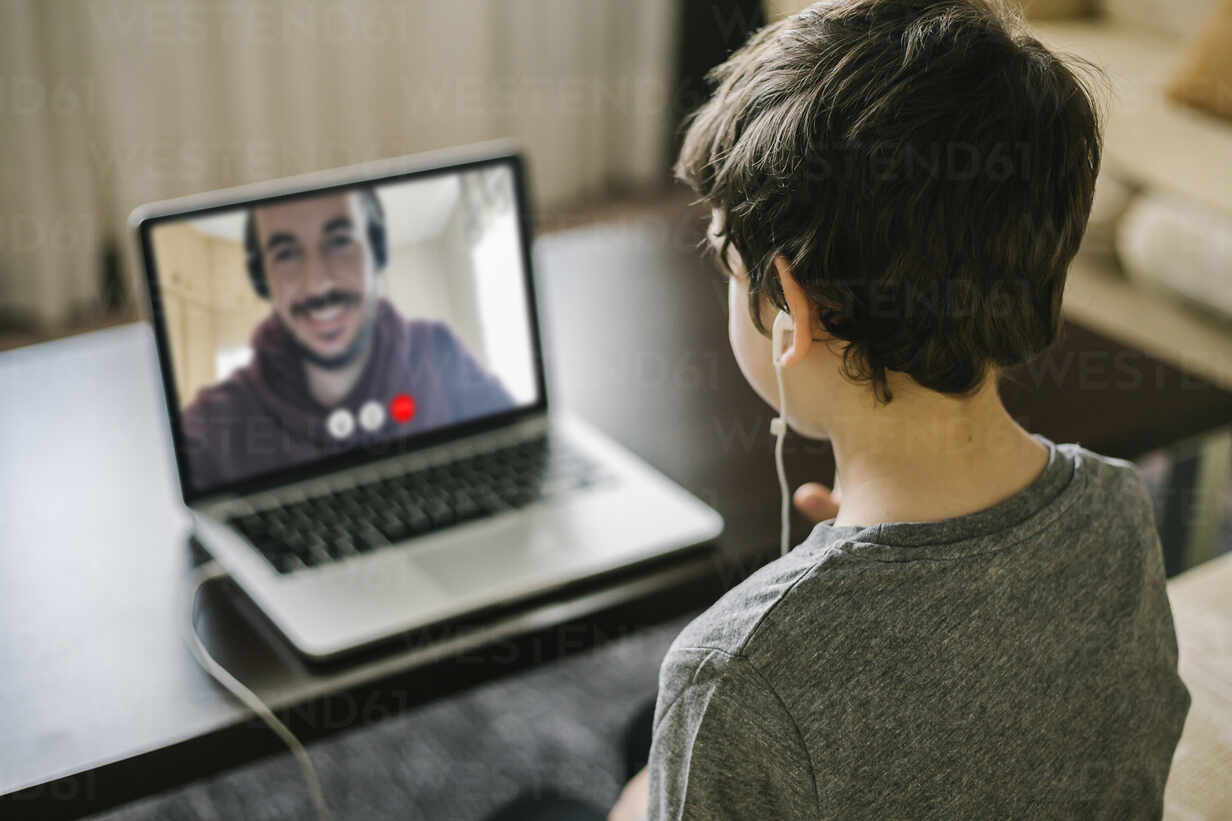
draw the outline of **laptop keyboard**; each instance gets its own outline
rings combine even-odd
[[[440,464],[251,513],[230,517],[227,521],[248,538],[281,574],[349,558],[460,524],[526,506],[532,502],[593,485],[605,477],[596,465],[559,439],[546,435],[516,444]]]

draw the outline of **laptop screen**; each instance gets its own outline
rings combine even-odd
[[[179,460],[192,497],[351,454],[388,454],[404,443],[503,416],[539,404],[542,385],[513,164],[497,162],[273,198],[157,220],[149,229],[146,248],[152,262],[162,320],[165,377],[174,382]]]

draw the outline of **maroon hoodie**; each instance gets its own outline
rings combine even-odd
[[[302,357],[289,333],[273,313],[253,331],[253,360],[220,383],[203,389],[183,411],[181,421],[192,487],[201,493],[235,481],[308,462],[366,445],[374,445],[421,431],[513,408],[515,403],[496,377],[485,372],[443,321],[405,319],[383,298],[377,304],[371,354],[356,385],[338,405],[324,408],[309,393]],[[361,406],[372,399],[385,409],[385,422],[373,433],[356,423],[353,434],[341,441],[329,435],[325,421],[336,408],[346,408],[358,419]],[[411,395],[416,409],[409,422],[400,424],[390,417],[390,401],[399,394]]]

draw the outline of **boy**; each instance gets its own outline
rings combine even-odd
[[[687,819],[1160,817],[1167,774],[1190,700],[1176,672],[1177,652],[1150,498],[1131,464],[1027,433],[1004,410],[995,387],[998,372],[1042,352],[1058,335],[1064,276],[1085,228],[1100,159],[1099,123],[1091,95],[1073,71],[1029,36],[1016,18],[976,0],[834,0],[763,29],[713,73],[716,92],[691,120],[676,170],[712,208],[711,241],[729,278],[730,341],[743,373],[768,403],[779,405],[768,330],[778,311],[788,311],[796,328],[783,360],[787,422],[799,434],[832,442],[842,494],[810,483],[796,492],[796,505],[820,521],[803,543],[736,586],[681,633],[662,663],[649,766],[626,789],[611,818]]]

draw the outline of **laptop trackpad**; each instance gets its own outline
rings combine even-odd
[[[513,534],[501,533],[489,541],[473,539],[412,554],[412,561],[449,595],[468,596],[508,589],[512,592],[528,581],[567,570],[570,556],[581,556],[583,551],[567,528],[540,527],[533,529],[513,528]]]

